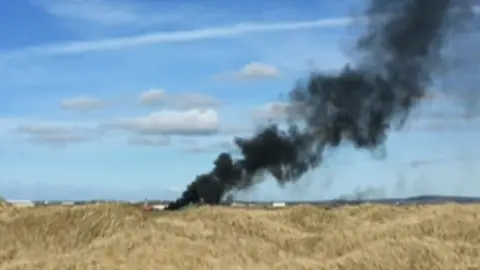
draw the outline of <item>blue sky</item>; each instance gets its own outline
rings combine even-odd
[[[17,0],[1,3],[0,16],[0,195],[12,199],[85,199],[95,197],[121,199],[163,198],[172,199],[198,174],[209,170],[216,153],[231,149],[232,136],[249,134],[253,128],[267,119],[281,117],[283,95],[313,67],[327,71],[336,70],[349,61],[348,50],[360,27],[348,17],[362,9],[361,1],[305,0],[298,6],[292,1],[217,1],[77,0]],[[387,144],[387,158],[383,160],[372,159],[372,154],[354,151],[345,145],[331,154],[325,167],[309,174],[296,184],[281,190],[270,180],[240,197],[251,199],[324,199],[371,189],[376,195],[401,196],[425,193],[480,195],[480,182],[475,179],[478,171],[475,165],[479,156],[477,139],[478,125],[475,116],[467,121],[458,106],[453,106],[451,95],[436,94],[415,112],[406,129],[393,133]]]

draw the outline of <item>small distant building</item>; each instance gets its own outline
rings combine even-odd
[[[154,204],[156,205],[152,205],[153,210],[158,210],[160,211],[165,209],[166,205],[164,204]]]
[[[244,203],[232,202],[231,205],[233,207],[245,207],[246,205]]]
[[[73,201],[64,201],[60,203],[63,205],[73,205],[76,203]]]
[[[274,202],[273,204],[272,202],[272,207],[285,207],[286,205],[286,203],[284,202]]]
[[[7,200],[7,203],[13,206],[18,207],[35,207],[35,203],[33,201],[29,200]]]

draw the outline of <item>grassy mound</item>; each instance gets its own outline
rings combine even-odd
[[[2,197],[0,195],[0,208],[5,207],[7,207],[9,205],[7,201]]]
[[[18,209],[5,208],[0,211],[0,269],[212,269],[418,269],[480,269],[480,206],[453,205],[410,207],[368,206],[355,206],[329,210],[311,206],[300,206],[275,210],[243,209],[220,207],[205,207],[170,213],[146,214],[135,208],[119,205],[108,204],[93,206],[63,206],[42,208]]]

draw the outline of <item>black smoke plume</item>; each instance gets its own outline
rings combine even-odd
[[[241,159],[235,160],[227,153],[222,153],[217,157],[212,171],[198,176],[186,189],[178,200],[168,205],[166,209],[177,209],[192,203],[218,204],[227,194],[252,187],[258,180],[258,175],[268,172],[272,174],[280,185],[299,179],[304,173],[321,164],[324,151],[327,147],[335,147],[344,142],[349,142],[360,148],[374,150],[385,142],[388,130],[394,126],[401,127],[411,110],[425,95],[433,80],[433,76],[442,63],[442,47],[455,33],[462,30],[471,14],[473,8],[467,0],[371,0],[367,13],[366,33],[359,38],[356,47],[362,57],[351,66],[345,67],[339,74],[333,75],[314,73],[303,83],[290,92],[290,119],[287,130],[280,129],[277,125],[273,124],[249,138],[236,138],[235,143],[242,155]]]

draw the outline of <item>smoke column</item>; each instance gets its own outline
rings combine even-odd
[[[407,118],[410,111],[425,95],[433,80],[433,74],[442,63],[441,50],[447,39],[457,32],[461,30],[472,13],[472,5],[466,0],[371,0],[367,13],[368,20],[365,34],[360,37],[356,45],[357,50],[363,57],[353,65],[345,67],[340,73],[335,75],[318,73],[311,74],[309,78],[290,92],[290,118],[287,129],[282,130],[274,123],[249,138],[236,138],[235,143],[243,157],[235,161],[229,153],[221,153],[214,162],[214,168],[208,173],[200,175],[188,186],[179,199],[168,205],[166,209],[172,210],[181,208],[191,203],[203,202],[209,204],[219,204],[224,197],[233,192],[246,189],[256,184],[264,173],[270,173],[280,185],[297,180],[307,171],[317,167],[321,164],[324,151],[327,147],[335,147],[344,142],[351,142],[358,148],[374,150],[385,142],[387,133],[392,126],[401,127]]]

